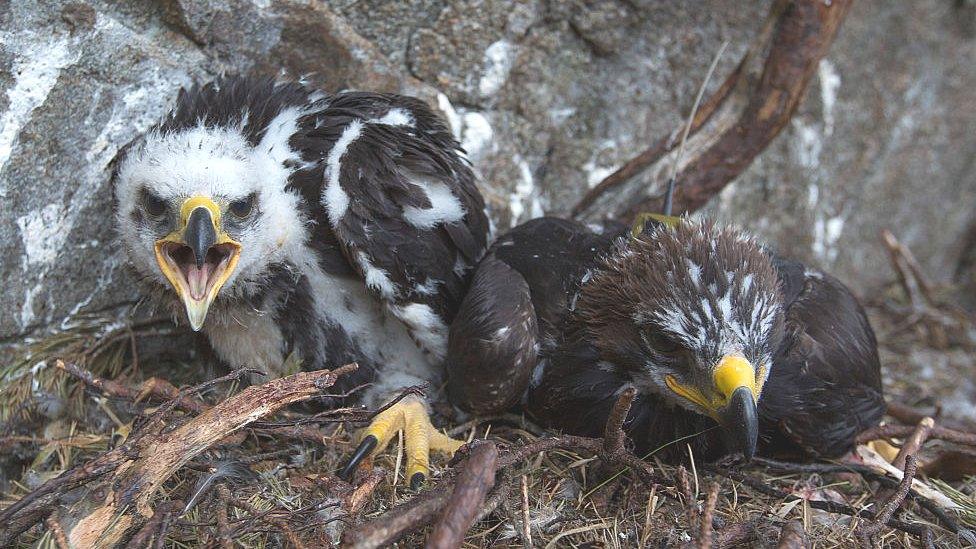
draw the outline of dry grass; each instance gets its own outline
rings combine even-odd
[[[121,379],[132,387],[155,374],[181,385],[203,378],[208,368],[199,359],[166,352],[174,338],[166,322],[148,321],[129,326],[90,318],[65,331],[23,344],[14,360],[0,366],[0,483],[2,509],[44,481],[118,444],[158,402],[103,398],[49,365],[54,357],[70,358],[98,376]],[[336,491],[333,474],[351,447],[350,425],[330,424],[321,427],[329,442],[324,446],[251,435],[238,445],[215,447],[170,478],[156,504],[169,500],[189,501],[212,467],[233,473],[210,485],[226,485],[235,505],[220,497],[220,490],[205,490],[189,511],[170,523],[165,545],[170,547],[221,546],[221,534],[246,547],[291,545],[296,539],[310,546],[337,539],[347,519]],[[662,478],[676,480],[652,487],[641,484],[630,472],[608,467],[592,455],[563,450],[543,452],[500,474],[509,489],[497,508],[468,533],[465,546],[526,546],[525,515],[533,547],[678,545],[691,541],[698,531],[690,527],[685,497],[676,487],[677,470],[650,457]],[[699,507],[703,505],[712,479],[721,482],[714,518],[716,531],[726,525],[750,521],[756,525],[755,546],[774,545],[782,524],[798,520],[817,547],[852,546],[859,543],[855,530],[862,520],[812,509],[805,499],[830,499],[863,510],[877,508],[879,485],[854,474],[777,474],[755,466],[742,471],[754,479],[804,499],[771,497],[741,483],[704,473],[702,466],[691,468],[691,491]],[[946,381],[954,369],[973,371],[972,354],[955,342],[939,342],[948,348],[934,350],[927,327],[903,327],[891,310],[874,309],[873,319],[881,337],[891,396],[914,395],[907,404],[924,405],[959,397],[959,384]],[[543,432],[519,417],[507,417],[487,423],[469,423],[456,428],[453,434],[471,439],[492,437],[503,451],[539,439]],[[413,495],[401,472],[386,474],[357,519],[376,517]],[[976,477],[934,484],[964,508],[951,516],[968,528],[976,528]],[[937,545],[956,546],[963,542],[913,503],[898,515],[905,521],[930,528]],[[18,538],[21,546],[57,547],[51,533],[42,523]],[[886,528],[881,541],[886,547],[918,546],[921,540]],[[402,443],[378,458],[373,466],[392,473],[402,462]],[[238,389],[227,383],[205,397],[213,403]],[[934,371],[931,376],[917,376],[918,361],[935,356],[948,358],[924,364]],[[401,546],[419,546],[429,532],[429,527],[401,541]],[[446,465],[443,460],[435,460],[434,484]],[[278,420],[296,419],[303,413],[294,411],[278,415]]]

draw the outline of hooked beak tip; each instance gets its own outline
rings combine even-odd
[[[754,457],[757,445],[759,425],[756,401],[750,388],[743,386],[737,388],[732,394],[726,407],[721,413],[720,420],[725,430],[728,443],[733,450],[741,452],[747,461]]]
[[[199,332],[202,328],[208,312],[210,303],[209,299],[201,301],[194,300],[184,295],[184,303],[190,327],[195,332]]]

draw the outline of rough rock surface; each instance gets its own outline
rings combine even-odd
[[[564,214],[589,188],[656,137],[672,129],[689,110],[709,62],[724,40],[731,42],[714,83],[733,67],[763,20],[769,2],[609,0],[489,1],[283,0],[100,0],[72,3],[54,0],[0,0],[0,323],[0,344],[60,323],[78,312],[111,308],[136,300],[131,278],[120,265],[111,225],[107,169],[117,150],[164,113],[179,87],[224,71],[259,71],[309,76],[327,89],[367,88],[416,94],[444,110],[484,179],[483,187],[500,228],[545,213]],[[974,240],[967,236],[976,206],[976,131],[974,10],[971,3],[938,0],[856,3],[796,118],[754,165],[708,207],[710,213],[757,230],[786,252],[837,272],[863,294],[871,296],[892,276],[876,234],[888,227],[912,249],[935,280],[972,276],[957,267]]]

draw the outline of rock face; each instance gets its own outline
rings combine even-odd
[[[444,111],[480,173],[493,216],[501,229],[544,213],[563,214],[593,185],[687,115],[710,60],[724,40],[731,42],[712,87],[734,66],[763,21],[770,2],[592,0],[510,1],[368,0],[326,3],[309,0],[100,0],[72,3],[53,0],[0,0],[0,311],[0,344],[60,324],[78,313],[114,308],[137,300],[131,276],[122,268],[111,225],[108,168],[117,151],[165,112],[180,87],[229,70],[307,75],[328,90],[364,88],[418,95]],[[838,273],[864,295],[872,295],[891,275],[877,232],[889,227],[917,256],[936,281],[972,274],[959,266],[972,264],[970,224],[976,209],[976,116],[975,13],[971,2],[921,1],[856,3],[797,116],[757,162],[707,208],[710,214],[754,229],[786,252]]]

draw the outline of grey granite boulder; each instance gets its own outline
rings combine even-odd
[[[165,111],[179,87],[223,72],[256,70],[309,77],[328,89],[367,88],[416,94],[444,110],[483,178],[483,188],[500,229],[544,213],[563,214],[597,181],[678,123],[690,108],[709,61],[725,39],[731,44],[718,69],[717,84],[736,63],[764,18],[769,2],[578,0],[574,1],[372,0],[325,2],[289,0],[100,0],[74,3],[34,0],[0,1],[0,344],[61,324],[80,312],[116,309],[137,299],[129,274],[121,267],[111,226],[108,166],[117,151]],[[837,272],[863,294],[872,295],[892,276],[876,234],[888,227],[912,249],[934,279],[947,282],[956,272],[961,258],[971,257],[970,223],[976,209],[976,100],[976,45],[972,3],[941,0],[857,2],[795,119],[753,166],[709,205],[709,213],[756,230],[788,253]]]

